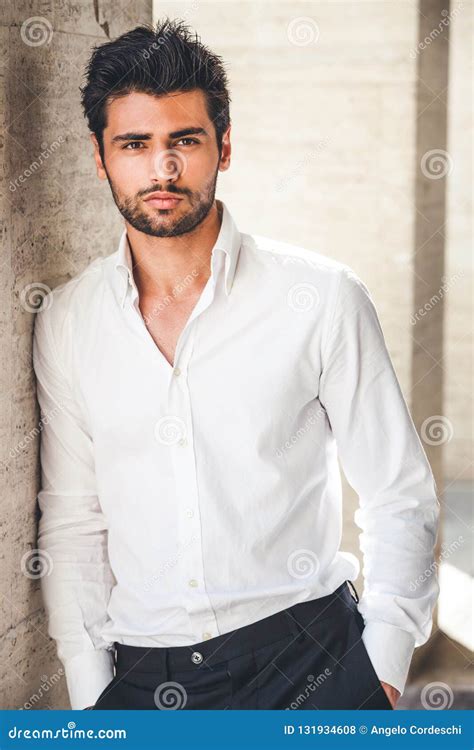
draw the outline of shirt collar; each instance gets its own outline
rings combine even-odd
[[[233,284],[241,243],[241,236],[230,212],[224,202],[218,199],[215,201],[222,206],[222,217],[220,230],[211,254],[211,274],[216,282],[215,277],[223,255],[225,259],[225,292],[228,297]],[[130,288],[134,288],[138,292],[133,275],[133,261],[127,233],[125,228],[120,239],[118,249],[115,255],[116,259],[114,264],[115,278],[118,282],[119,300],[123,309]]]

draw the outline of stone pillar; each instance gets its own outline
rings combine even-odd
[[[413,251],[413,289],[411,395],[411,410],[441,490],[443,482],[442,467],[442,444],[438,433],[449,429],[443,412],[443,374],[445,370],[443,329],[444,297],[441,291],[445,270],[446,179],[451,169],[451,158],[447,151],[447,111],[448,89],[449,21],[445,26],[442,21],[449,19],[449,4],[444,0],[419,0],[418,29],[416,107],[416,145],[414,177],[415,183],[415,234]]]
[[[444,339],[445,296],[442,291],[445,278],[445,262],[446,186],[452,160],[447,150],[447,120],[449,41],[449,0],[418,0],[418,43],[416,49],[416,143],[414,173],[415,197],[413,261],[413,309],[411,319],[412,362],[411,371],[411,411],[435,475],[441,502],[443,501],[444,483],[443,454],[451,427],[444,410],[444,374],[446,370]],[[426,646],[416,650],[411,669],[413,677],[423,667],[438,642],[437,607],[435,607],[432,635]],[[441,547],[443,511],[437,545],[438,556]]]
[[[42,603],[36,554],[37,516],[39,420],[31,358],[32,336],[35,311],[45,287],[52,288],[80,272],[96,256],[113,252],[122,227],[108,185],[97,180],[86,122],[81,111],[79,87],[82,83],[83,69],[93,45],[112,39],[139,24],[152,22],[151,2],[147,0],[126,0],[83,3],[65,2],[3,2],[0,19],[1,64],[0,99],[3,136],[0,153],[2,187],[1,191],[0,336],[3,356],[1,370],[0,545],[0,709],[69,708],[66,686],[54,644],[49,637]]]

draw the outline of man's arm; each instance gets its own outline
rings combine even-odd
[[[348,481],[358,494],[360,503],[353,519],[361,530],[360,545],[363,555],[364,588],[358,607],[365,621],[362,638],[379,680],[387,683],[403,693],[414,648],[425,643],[431,634],[433,609],[439,592],[439,587],[433,564],[440,506],[433,474],[404,399],[387,349],[375,306],[365,284],[346,266],[340,274],[338,291],[327,340],[324,346],[319,399],[326,411],[337,445],[342,466]],[[432,575],[422,575],[428,570]]]
[[[72,709],[82,709],[92,705],[113,677],[113,653],[98,635],[106,617],[106,609],[114,579],[108,562],[107,547],[107,526],[97,497],[92,440],[88,434],[61,357],[62,348],[55,344],[51,320],[54,304],[36,314],[33,347],[33,361],[37,384],[37,396],[41,413],[41,489],[38,498],[41,514],[38,540],[39,556],[44,559],[44,574],[41,579],[43,599],[49,622],[48,633],[56,641],[58,656],[64,666]]]

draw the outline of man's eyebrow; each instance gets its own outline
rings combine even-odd
[[[150,133],[128,132],[127,133],[119,134],[112,138],[112,143],[128,141],[142,141],[151,140],[154,134]],[[188,127],[169,133],[169,138],[173,139],[183,137],[189,135],[202,135],[207,136],[208,134],[204,128],[200,127]]]

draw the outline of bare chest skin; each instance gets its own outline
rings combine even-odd
[[[142,316],[149,332],[158,348],[171,366],[173,367],[176,347],[179,337],[201,294],[202,290],[196,292],[191,298],[179,301],[177,299],[168,300],[168,304],[159,303],[155,300],[140,300],[139,305]]]

